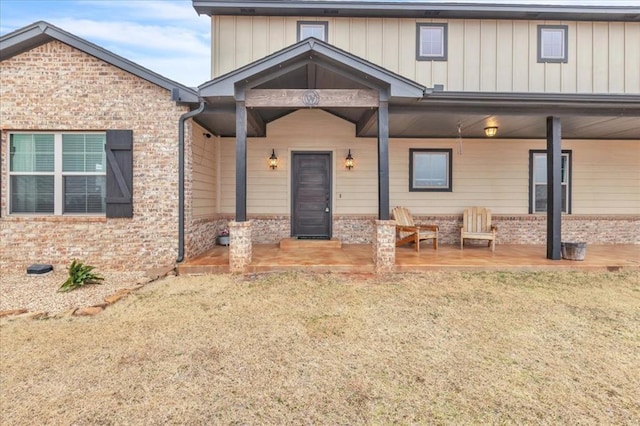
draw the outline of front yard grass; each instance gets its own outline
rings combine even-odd
[[[93,318],[0,321],[0,410],[3,424],[371,424],[583,423],[636,424],[640,416],[640,277],[639,271],[611,273],[451,273],[397,274],[385,278],[331,274],[278,273],[246,276],[225,275],[169,278],[149,285]]]

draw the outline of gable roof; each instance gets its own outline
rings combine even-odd
[[[597,21],[640,21],[640,6],[598,6],[578,4],[574,5],[551,5],[517,4],[504,0],[493,3],[472,3],[437,1],[386,1],[292,0],[284,1],[264,0],[232,1],[192,0],[194,9],[200,14],[212,15],[265,16],[311,16],[319,18],[326,17],[364,17],[470,19],[505,19],[538,20]]]
[[[167,78],[96,45],[43,21],[40,21],[0,37],[0,62],[54,40],[61,42],[143,79],[168,90],[172,93],[173,99],[180,102],[192,103],[198,101],[197,91]]]
[[[236,85],[251,85],[251,81],[264,76],[276,78],[288,69],[289,75],[297,68],[312,65],[327,69],[333,74],[345,76],[349,79],[369,87],[382,89],[388,87],[388,96],[393,97],[400,97],[417,99],[423,96],[426,88],[420,84],[372,63],[327,43],[314,38],[307,38],[254,62],[216,78],[199,86],[199,92],[202,97],[234,97]]]

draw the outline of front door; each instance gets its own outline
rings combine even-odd
[[[331,152],[293,152],[292,157],[292,236],[300,238],[331,239]]]

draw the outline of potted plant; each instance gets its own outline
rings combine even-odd
[[[217,237],[216,240],[216,244],[226,246],[230,245],[229,244],[229,230],[225,228],[219,232]]]

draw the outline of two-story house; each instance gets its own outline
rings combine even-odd
[[[170,205],[159,214],[178,231],[161,234],[176,243],[147,251],[173,252],[180,261],[211,248],[217,232],[231,222],[231,270],[241,271],[251,260],[251,244],[276,242],[286,238],[335,238],[345,243],[372,243],[377,270],[392,269],[395,246],[391,207],[407,206],[417,220],[440,225],[440,243],[458,243],[462,209],[476,205],[491,208],[501,244],[547,244],[547,257],[559,260],[561,238],[601,244],[640,244],[640,7],[515,5],[511,3],[477,4],[423,2],[323,1],[192,1],[197,13],[211,16],[211,80],[193,90],[164,82],[163,103],[144,113],[175,129],[176,142],[169,149],[176,162],[166,179],[178,185],[144,192]],[[49,221],[71,225],[87,217],[67,217],[67,195],[61,188],[53,212],[21,212],[21,200],[41,197],[37,189],[12,183],[26,171],[6,153],[16,148],[12,141],[31,135],[25,154],[39,144],[35,135],[53,129],[105,131],[110,128],[133,129],[133,218],[116,220],[143,220],[148,210],[137,210],[137,173],[156,161],[125,113],[120,126],[104,123],[59,126],[54,119],[34,125],[3,118],[2,147],[2,237],[16,242],[15,229]],[[8,50],[0,45],[2,71],[33,51],[15,32],[0,40],[20,47]],[[100,217],[86,224],[88,232],[99,234],[108,248],[110,217]],[[108,64],[150,82],[145,71],[119,66],[116,56],[102,56]],[[159,116],[176,107],[182,115],[164,120]],[[34,91],[33,102],[43,102],[40,89]],[[47,40],[64,44],[70,35]],[[2,89],[3,107],[11,89]],[[147,221],[151,233],[158,220]],[[83,55],[96,55],[85,47]]]

